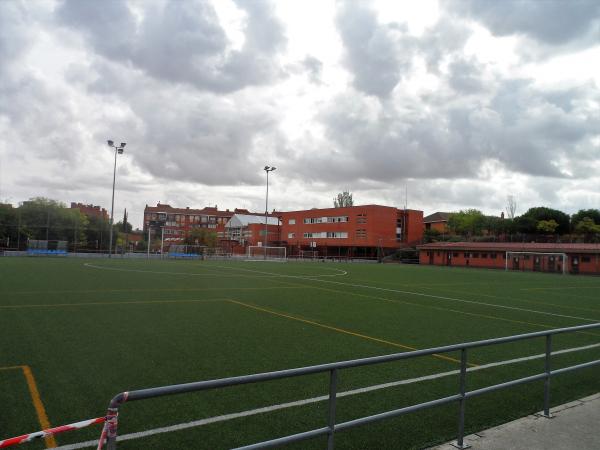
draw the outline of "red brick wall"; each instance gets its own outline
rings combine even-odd
[[[281,240],[291,245],[309,246],[311,242],[316,242],[318,246],[339,247],[372,247],[397,248],[405,244],[397,241],[396,232],[398,222],[404,215],[404,211],[391,207],[376,205],[366,205],[342,208],[331,208],[286,212],[282,212]],[[423,215],[422,211],[409,210],[405,212],[408,217],[407,228],[402,237],[408,242],[420,241],[422,237],[423,223]],[[326,238],[304,237],[304,233],[316,233],[319,232],[347,232],[347,238]],[[319,218],[326,217],[348,217],[348,222],[340,222],[304,223],[304,219]],[[289,221],[295,219],[295,224]],[[289,235],[293,233],[293,238]]]
[[[466,251],[462,250],[444,249],[421,249],[419,252],[419,258],[420,264],[428,265],[430,264],[437,265],[504,269],[506,266],[505,251],[475,250]],[[587,253],[567,253],[567,272],[586,274],[600,274],[600,254]],[[533,271],[536,255],[532,254],[528,255],[518,254],[520,255],[509,255],[508,265],[510,270],[517,265],[519,270]],[[562,272],[563,261],[561,256],[555,256],[555,272]],[[547,258],[540,260],[540,270],[546,272],[549,262]],[[578,264],[574,264],[574,258],[577,258]],[[518,257],[518,262],[513,261],[515,257]],[[450,259],[447,255],[451,255]]]

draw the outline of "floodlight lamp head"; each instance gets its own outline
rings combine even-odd
[[[120,147],[124,148],[126,145],[126,143],[122,142],[120,145]]]
[[[276,167],[271,167],[271,171],[272,171],[276,170]]]
[[[123,148],[117,148],[118,155],[119,154],[123,154],[124,150]]]
[[[269,166],[265,166],[264,169],[266,171],[267,171],[271,168]]]
[[[114,146],[114,142],[112,140],[108,140],[107,142],[108,146],[112,147]]]

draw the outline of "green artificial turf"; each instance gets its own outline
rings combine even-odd
[[[0,257],[0,367],[30,366],[49,420],[53,426],[104,415],[110,398],[122,391],[285,369],[590,323],[600,320],[600,278],[440,267],[306,262],[182,261]],[[128,403],[121,408],[119,431],[122,435],[324,395],[328,392],[328,373]],[[325,426],[328,418],[327,403],[323,401],[121,442],[119,449],[210,448],[230,448]],[[450,404],[335,434],[336,448],[351,449],[421,448],[455,438],[457,425],[457,405]],[[457,393],[458,377],[454,375],[340,398],[337,407],[337,423]],[[467,433],[541,410],[544,384],[537,382],[472,399],[467,402]],[[458,369],[459,353],[440,358],[432,356],[340,371],[338,392]],[[0,439],[40,429],[40,423],[21,369],[0,369]],[[559,404],[600,391],[599,367],[552,378],[552,404]],[[469,362],[477,365],[544,353],[543,338],[469,350]],[[468,390],[542,372],[544,360],[538,359],[468,373]],[[590,332],[556,336],[553,341],[554,350],[600,343],[600,329]],[[561,367],[600,358],[600,348],[554,356],[553,367]],[[100,426],[56,436],[59,446],[98,438]],[[325,448],[326,437],[287,446],[294,449]],[[30,448],[44,448],[43,441],[26,445]]]

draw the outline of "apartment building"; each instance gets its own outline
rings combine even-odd
[[[104,220],[109,221],[109,215],[106,209],[101,207],[90,204],[86,204],[71,202],[70,209],[77,209],[83,214],[89,217],[97,217]]]
[[[219,239],[225,239],[225,225],[232,216],[237,212],[247,212],[249,211],[237,209],[233,211],[228,210],[222,211],[216,207],[206,207],[201,209],[183,208],[176,208],[166,204],[159,203],[155,206],[146,206],[144,210],[144,232],[148,234],[148,227],[151,226],[154,232],[161,233],[161,228],[164,228],[164,236],[165,242],[172,243],[180,243],[184,240],[187,233],[195,228],[207,228],[215,231]]]
[[[423,211],[407,210],[378,205],[363,205],[350,207],[314,209],[280,213],[281,223],[281,244],[288,248],[288,255],[298,254],[300,250],[317,250],[320,256],[332,256],[373,257],[378,255],[380,251],[388,251],[421,242],[423,230]]]

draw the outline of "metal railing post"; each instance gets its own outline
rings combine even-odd
[[[543,416],[547,418],[551,418],[550,409],[550,388],[551,366],[552,340],[552,335],[548,334],[546,337],[546,345],[545,366],[545,370],[546,376],[544,382],[544,409]]]
[[[112,399],[109,405],[106,416],[106,420],[98,445],[97,450],[101,450],[103,447],[105,441],[106,443],[106,450],[116,450],[117,444],[119,406],[126,401],[130,393],[126,392],[119,394]]]
[[[460,369],[459,392],[460,396],[459,405],[458,433],[457,442],[453,445],[457,448],[464,449],[471,447],[469,444],[464,445],[465,406],[466,400],[465,396],[466,388],[467,360],[467,348],[461,348],[461,365]]]
[[[329,401],[328,402],[329,409],[328,422],[328,450],[334,450],[334,433],[335,429],[336,409],[337,381],[337,377],[338,369],[334,369],[330,371]]]

